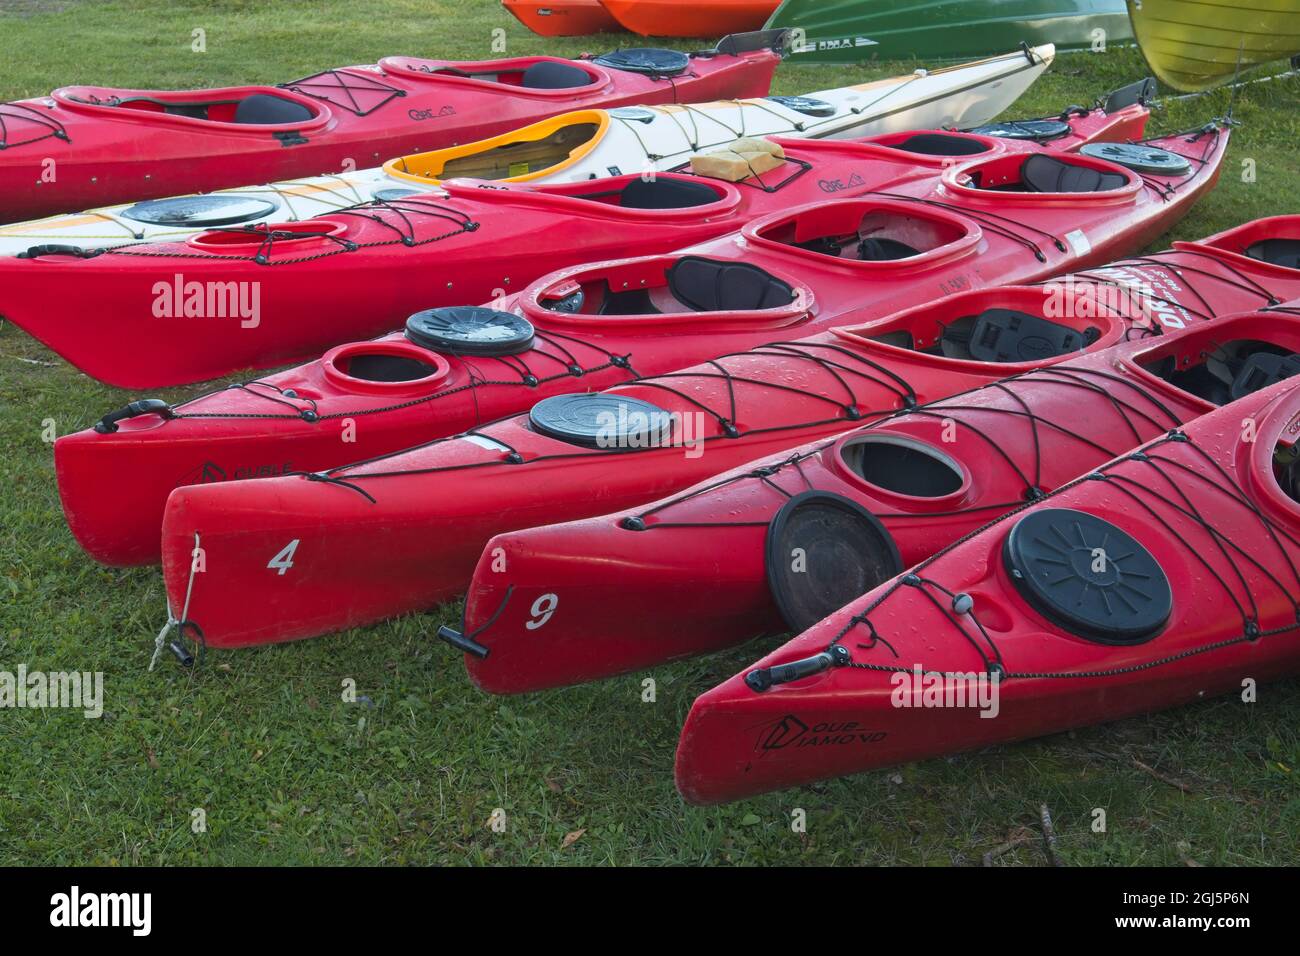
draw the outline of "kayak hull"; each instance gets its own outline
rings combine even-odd
[[[636,372],[655,375],[720,353],[754,346],[772,335],[766,326],[670,338],[629,327],[584,340],[554,315],[531,305],[526,314],[545,338],[525,355],[473,358],[433,352],[411,342],[403,332],[341,346],[306,366],[262,377],[243,389],[222,389],[179,406],[171,419],[153,413],[122,421],[111,434],[89,429],[56,440],[55,465],[64,512],[76,539],[93,558],[112,565],[157,562],[159,553],[158,533],[167,496],[175,486],[318,470],[395,451],[521,411],[544,397],[580,388],[601,389],[627,381]],[[710,217],[690,217],[690,210],[657,216],[595,218],[534,195],[528,204],[486,203],[472,217],[483,225],[475,235],[491,230],[490,217],[504,230],[533,231],[526,223],[547,223],[547,234],[581,242],[587,256],[659,253],[690,239],[706,240],[787,205],[798,206],[822,195],[820,182],[860,182],[841,195],[896,187],[912,178],[936,178],[944,161],[872,145],[790,144],[787,156],[808,164],[808,173],[773,191],[717,184],[720,210]],[[403,268],[384,279],[311,288],[312,281],[293,282],[284,295],[304,319],[333,302],[332,309],[375,309],[373,286],[401,292]],[[384,382],[361,379],[347,370],[360,358],[383,353],[429,363],[425,377]],[[490,274],[480,290],[518,285],[518,262],[466,256],[470,269],[454,271],[458,287],[490,265],[509,270],[510,284]],[[390,327],[433,302],[452,305],[459,300],[414,288],[382,326]],[[130,505],[102,492],[104,475],[120,475],[131,486]],[[526,291],[494,303],[498,309],[524,309]],[[559,261],[541,253],[528,266],[533,273]],[[542,282],[544,288],[563,284],[572,268]],[[174,367],[180,355],[152,356],[162,367]],[[451,186],[454,195],[469,199],[482,191]],[[610,356],[630,355],[630,367],[618,367]],[[308,397],[285,405],[284,391]],[[350,303],[342,293],[350,287],[362,298]],[[991,151],[1007,149],[996,141],[984,140]],[[309,422],[299,412],[308,408],[318,416]],[[535,382],[520,370],[536,371]],[[214,340],[200,355],[219,347]]]
[[[842,372],[822,358],[871,367],[872,346],[859,335],[851,348],[838,333],[821,333],[792,344],[773,344],[691,369],[618,387],[595,400],[625,404],[643,400],[679,419],[703,454],[684,454],[681,447],[585,448],[534,429],[526,415],[479,427],[467,434],[318,475],[184,487],[172,492],[163,519],[162,558],[171,607],[201,628],[209,647],[301,638],[434,605],[461,591],[490,534],[612,511],[670,493],[748,460],[842,430],[863,410],[896,408],[913,386],[920,401],[982,383],[993,373],[981,365],[965,376],[948,367],[901,383],[891,374]],[[959,214],[898,198],[823,202],[755,222],[742,231],[744,245],[725,239],[696,250],[708,260],[741,259],[802,289],[795,302],[816,302],[815,313],[766,337],[789,343],[801,332],[884,317],[893,301],[934,297],[933,288],[988,285],[992,275],[1034,280],[1071,268],[1079,256],[1045,242],[1040,262],[1019,232],[1009,235],[958,224]],[[1031,230],[1042,215],[1098,233],[1086,266],[1187,207],[1200,184],[1184,183],[1175,200],[1147,204],[1150,186],[1080,196],[996,192],[998,209],[1016,202],[1017,229]],[[772,237],[843,236],[846,224],[901,208],[921,234],[932,228],[941,239],[916,256],[892,261],[851,261],[773,242]],[[864,303],[851,276],[871,274],[890,294]],[[1209,185],[1221,155],[1222,140],[1197,177]],[[190,583],[195,533],[207,568]],[[350,581],[358,561],[366,579],[383,578],[373,590]],[[944,174],[948,187],[964,193],[959,167]],[[231,592],[246,597],[239,609],[217,597]],[[292,550],[294,568],[278,573]]]
[[[1126,455],[1025,510],[1009,515],[847,606],[754,666],[696,699],[683,729],[676,760],[677,787],[691,803],[717,803],[891,764],[1034,737],[1240,691],[1243,680],[1268,681],[1295,673],[1299,664],[1296,605],[1300,504],[1281,489],[1273,470],[1274,448],[1294,442],[1300,390],[1293,378],[1226,406],[1145,447],[1139,456]],[[1096,531],[1125,546],[1119,569],[1140,561],[1150,585],[1143,602],[1165,586],[1160,618],[1148,616],[1141,635],[1116,644],[1083,635],[1080,616],[1049,619],[1027,600],[1009,573],[1018,529],[1053,527],[1062,520],[1074,523],[1089,542]],[[852,666],[831,666],[787,683],[773,667],[825,651]],[[964,635],[938,589],[974,598]],[[1242,421],[1255,424],[1253,441],[1242,441]],[[868,621],[878,639],[863,638]],[[981,700],[970,689],[983,686]]]
[[[1018,53],[930,72],[926,77],[905,76],[807,94],[820,105],[804,108],[767,98],[637,107],[624,110],[582,109],[473,142],[399,157],[373,168],[235,188],[203,197],[174,197],[156,205],[129,203],[0,227],[0,256],[20,254],[40,245],[71,245],[84,250],[126,244],[183,241],[213,227],[240,228],[264,222],[297,222],[387,197],[436,192],[447,178],[473,178],[507,184],[552,185],[647,171],[669,171],[685,165],[694,154],[729,146],[739,135],[818,139],[854,139],[871,134],[980,125],[1008,108],[1052,62],[1054,51],[1043,46],[1031,58]],[[1121,129],[1123,118],[1135,119],[1135,112],[1116,109],[1110,114],[1070,118],[1070,125],[1082,138],[1118,141],[1141,137],[1141,131]],[[1064,140],[1051,147],[1066,149]],[[1111,125],[1109,134],[1097,127]]]
[[[804,31],[791,53],[794,62],[849,64],[877,58],[883,60],[944,60],[981,56],[1006,47],[1007,42],[1052,43],[1061,51],[1085,50],[1133,41],[1133,34],[1123,0],[1000,0],[996,3],[955,0],[922,4],[909,0],[786,0],[769,21],[769,26]]]
[[[631,355],[631,365],[639,374],[657,374],[718,354],[755,345],[771,335],[765,328],[667,338],[626,328],[582,343],[550,313],[529,305],[527,293],[496,302],[497,308],[522,308],[538,330],[563,335],[518,356],[466,358],[422,349],[399,331],[373,342],[356,342],[334,349],[309,365],[260,378],[244,389],[224,389],[177,406],[170,419],[152,413],[120,421],[112,433],[86,429],[55,442],[56,473],[65,514],[77,541],[97,560],[114,565],[158,561],[158,532],[167,495],[179,485],[282,475],[294,471],[315,471],[391,452],[521,411],[546,396],[572,390],[606,388],[627,380],[633,371],[613,365],[611,356]],[[773,190],[715,185],[720,194],[736,200],[714,216],[688,220],[689,213],[662,217],[667,222],[609,220],[607,226],[627,243],[621,251],[651,253],[694,235],[704,239],[786,206],[797,206],[824,195],[822,183],[841,183],[844,198],[878,189],[892,189],[909,180],[936,177],[951,157],[898,150],[899,136],[888,136],[860,144],[784,142],[787,158],[808,171]],[[425,377],[397,376],[386,383],[360,378],[346,371],[358,358],[381,354],[429,363]],[[1102,135],[1138,127],[1146,112],[1136,107],[1108,117],[1073,118],[1078,135],[1048,143],[1049,149],[1076,149],[1090,131]],[[983,147],[985,156],[1037,147],[965,134],[928,134],[946,142],[957,140]],[[102,476],[120,474],[131,481],[129,504],[103,492]],[[529,208],[507,205],[502,216],[518,231]],[[597,232],[574,220],[564,232],[592,240]],[[520,372],[521,364],[538,372],[535,385]],[[552,287],[576,270],[568,270],[542,284]],[[309,398],[284,404],[286,390]],[[397,273],[383,284],[401,289]],[[304,318],[318,306],[304,300]],[[303,420],[300,411],[313,410],[316,420]],[[557,218],[562,209],[548,209],[545,217]],[[473,217],[486,222],[487,210]]]
[[[1134,32],[1145,59],[1162,82],[1177,90],[1200,92],[1232,80],[1239,70],[1300,54],[1300,5],[1294,0],[1268,0],[1245,7],[1220,0],[1144,0],[1140,3],[1128,2]]]
[[[760,29],[777,7],[779,0],[703,0],[697,3],[690,0],[601,0],[603,6],[622,28],[644,36],[657,37],[709,37]]]
[[[932,403],[912,414],[890,416],[832,438],[752,461],[666,499],[585,521],[538,527],[496,537],[487,546],[469,589],[464,627],[489,653],[465,658],[475,684],[497,694],[527,692],[607,677],[735,645],[756,636],[803,628],[783,615],[770,586],[769,542],[776,517],[800,494],[837,495],[877,517],[905,567],[909,568],[1035,494],[1048,492],[1128,449],[1213,410],[1205,400],[1143,371],[1157,356],[1180,350],[1207,349],[1205,321],[1270,299],[1238,283],[1242,274],[1190,252],[1172,252],[1092,273],[1100,281],[1148,282],[1160,297],[1162,337],[1126,343]],[[858,453],[901,450],[889,479],[911,474],[919,485],[935,479],[931,471],[917,468],[915,454],[930,454],[952,472],[950,485],[924,495],[867,481],[853,463]],[[971,293],[961,311],[1006,308],[1045,317],[1064,283],[1059,280],[1042,287]],[[527,630],[527,610],[548,595],[562,608],[539,635]],[[1273,281],[1262,268],[1253,274],[1278,298],[1300,296],[1300,270],[1288,281]],[[1214,321],[1214,333],[1233,338],[1257,337],[1246,322]],[[1098,286],[1079,281],[1079,304],[1097,298]],[[1288,318],[1257,322],[1260,328],[1298,327]],[[843,602],[823,599],[822,617]],[[1177,302],[1179,293],[1196,316]]]
[[[472,63],[389,57],[377,65],[340,68],[277,87],[240,87],[179,93],[87,87],[65,87],[42,99],[0,104],[5,149],[0,154],[0,221],[16,221],[119,202],[144,200],[378,165],[394,156],[478,140],[575,109],[766,95],[780,56],[768,49],[736,55],[724,54],[693,59],[688,76],[661,78],[599,66],[593,62],[534,57]],[[586,75],[586,86],[559,89],[531,88],[476,77],[519,76],[540,63]],[[308,119],[279,124],[233,122],[228,105],[259,98]],[[220,120],[183,115],[196,108]],[[436,72],[450,69],[472,74],[468,77]]]
[[[547,37],[587,36],[592,34],[617,31],[620,27],[616,19],[596,0],[559,0],[555,2],[540,2],[536,0],[502,0],[502,5],[524,25],[537,35]]]

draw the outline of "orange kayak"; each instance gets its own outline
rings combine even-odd
[[[618,31],[620,26],[613,16],[604,8],[599,0],[560,0],[548,3],[535,0],[502,0],[502,5],[532,32],[544,37],[584,36],[596,33]]]
[[[602,0],[602,4],[624,29],[646,36],[665,37],[708,37],[761,29],[779,4],[778,0]]]

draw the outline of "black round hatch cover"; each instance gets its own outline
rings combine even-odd
[[[1167,576],[1148,550],[1122,529],[1092,514],[1068,509],[1032,510],[1010,530],[1004,548],[1003,559],[1021,595],[1044,617],[1075,635],[1098,643],[1121,645],[1141,643],[1157,635],[1172,614],[1172,592]]]
[[[902,571],[903,565],[895,542],[879,520],[859,504],[836,493],[808,490],[787,502],[769,525],[766,541],[766,564],[769,589],[790,630],[800,633]]]
[[[991,137],[1018,140],[1028,140],[1041,143],[1051,141],[1068,135],[1072,130],[1069,124],[1059,120],[1011,120],[980,126],[968,131],[972,133]]]
[[[619,50],[596,57],[594,61],[597,65],[628,72],[660,76],[676,76],[685,72],[691,63],[688,55],[679,51],[657,48],[633,48]]]
[[[122,213],[123,218],[154,225],[177,227],[214,227],[251,222],[267,218],[279,207],[276,203],[266,199],[235,194],[208,194],[146,201],[134,204]]]
[[[533,325],[521,316],[482,307],[460,306],[426,310],[412,315],[406,322],[406,335],[409,340],[427,349],[455,354],[492,357],[517,354],[532,348],[535,332]]]
[[[836,107],[829,102],[812,97],[802,96],[769,96],[767,99],[794,111],[805,115],[817,117],[827,117],[835,115]]]
[[[1080,148],[1082,155],[1109,161],[1138,172],[1154,174],[1183,175],[1191,169],[1191,162],[1185,157],[1169,151],[1141,144],[1121,143],[1091,143]]]
[[[665,446],[672,440],[672,416],[666,411],[648,402],[613,393],[580,393],[550,397],[536,404],[529,413],[530,422],[537,432],[577,446],[607,450],[631,450]]]
[[[422,191],[418,189],[394,187],[375,190],[372,195],[375,200],[390,202],[408,197],[408,196],[420,194]]]

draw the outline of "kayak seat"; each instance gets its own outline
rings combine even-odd
[[[251,94],[239,102],[235,112],[234,122],[243,125],[282,125],[307,121],[315,117],[313,111],[303,104],[290,100],[267,94]]]
[[[947,326],[940,339],[940,351],[944,358],[998,364],[1037,361],[1080,351],[1100,337],[1100,330],[1091,327],[1083,331],[1027,313],[1014,310],[994,308],[975,316],[962,317]]]
[[[719,201],[719,196],[713,189],[704,184],[676,178],[658,177],[648,180],[639,177],[628,182],[621,191],[620,206],[627,209],[658,210],[689,208],[707,205]]]
[[[1122,188],[1130,182],[1127,177],[1119,173],[1105,172],[1088,167],[1072,164],[1041,153],[1027,158],[1021,166],[1020,176],[1024,189],[1029,192],[1050,193],[1084,193],[1108,191]]]
[[[1285,355],[1265,353],[1254,353],[1248,357],[1244,366],[1234,379],[1230,388],[1230,397],[1234,400],[1241,398],[1300,374],[1300,356],[1293,353]]]
[[[857,246],[858,258],[862,261],[894,261],[913,257],[921,254],[920,250],[898,240],[887,238],[863,238]]]
[[[890,144],[892,148],[918,154],[940,156],[955,156],[976,155],[987,151],[985,146],[977,140],[937,133],[917,133],[897,143]]]
[[[845,250],[851,248],[855,250],[857,258],[862,261],[894,261],[920,255],[920,250],[898,240],[874,237],[865,239],[855,236],[843,237],[823,236],[808,241],[795,243],[796,247],[820,254],[843,259]]]
[[[655,304],[648,289],[635,289],[621,292],[607,291],[596,314],[601,315],[626,315],[631,316],[660,314],[660,310]]]
[[[1294,239],[1267,239],[1253,244],[1245,250],[1245,254],[1249,257],[1256,260],[1293,269],[1300,269],[1300,240]]]
[[[1268,342],[1253,340],[1233,340],[1221,344],[1191,367],[1180,367],[1176,356],[1171,355],[1147,365],[1147,370],[1181,389],[1218,406],[1222,406],[1284,380],[1300,374],[1300,355]]]
[[[164,106],[164,112],[169,115],[181,116],[188,118],[204,120],[208,119],[208,106],[205,104],[176,104]]]
[[[543,61],[534,64],[524,71],[520,81],[520,87],[532,89],[570,89],[588,86],[593,83],[593,78],[584,70],[578,67],[550,61]]]
[[[700,257],[688,256],[681,258],[667,273],[668,289],[676,299],[697,312],[749,311],[789,306],[795,299],[794,289],[788,284],[757,267],[745,263],[721,262]]]

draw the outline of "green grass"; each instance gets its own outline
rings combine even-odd
[[[458,658],[430,636],[458,613],[452,608],[292,646],[211,655],[202,669],[145,671],[164,607],[160,577],[154,569],[112,570],[88,562],[64,528],[42,422],[52,418],[60,434],[83,427],[130,396],[88,381],[11,326],[0,336],[0,669],[101,670],[106,673],[106,716],[95,722],[68,711],[0,711],[0,864],[339,863],[850,863],[971,864],[1015,834],[1035,834],[1039,804],[1051,807],[1064,861],[1075,864],[1300,863],[1300,683],[1269,685],[1251,707],[1232,698],[1018,745],[870,774],[716,809],[687,809],[673,790],[671,767],[678,730],[693,697],[762,654],[773,642],[579,689],[499,701],[470,688]],[[60,3],[48,14],[32,3],[0,0],[0,100],[38,94],[68,82],[167,87],[278,80],[393,53],[487,56],[494,28],[505,29],[510,52],[578,52],[630,40],[613,37],[550,43],[534,38],[490,0],[406,0],[395,2]],[[1221,186],[1166,239],[1197,237],[1261,215],[1300,211],[1296,80],[1250,86],[1235,101],[1239,128]],[[1118,49],[1104,56],[1066,55],[1021,103],[1024,113],[1055,111],[1144,74],[1137,52]],[[861,70],[782,67],[776,92],[796,93],[911,68],[896,64]],[[1227,92],[1157,113],[1159,128],[1182,128],[1227,109]],[[999,864],[1042,864],[1041,841],[1034,836],[999,858]],[[658,703],[640,703],[640,680],[649,675],[658,681]],[[789,813],[797,806],[808,811],[808,833],[792,833]],[[208,53],[190,53],[192,29],[206,30]],[[355,679],[362,702],[343,703],[341,682]],[[192,809],[206,809],[208,832],[191,833]],[[508,813],[505,834],[486,826],[498,806]],[[1107,809],[1107,832],[1091,831],[1092,810]],[[1244,160],[1255,160],[1256,182],[1241,181]]]

